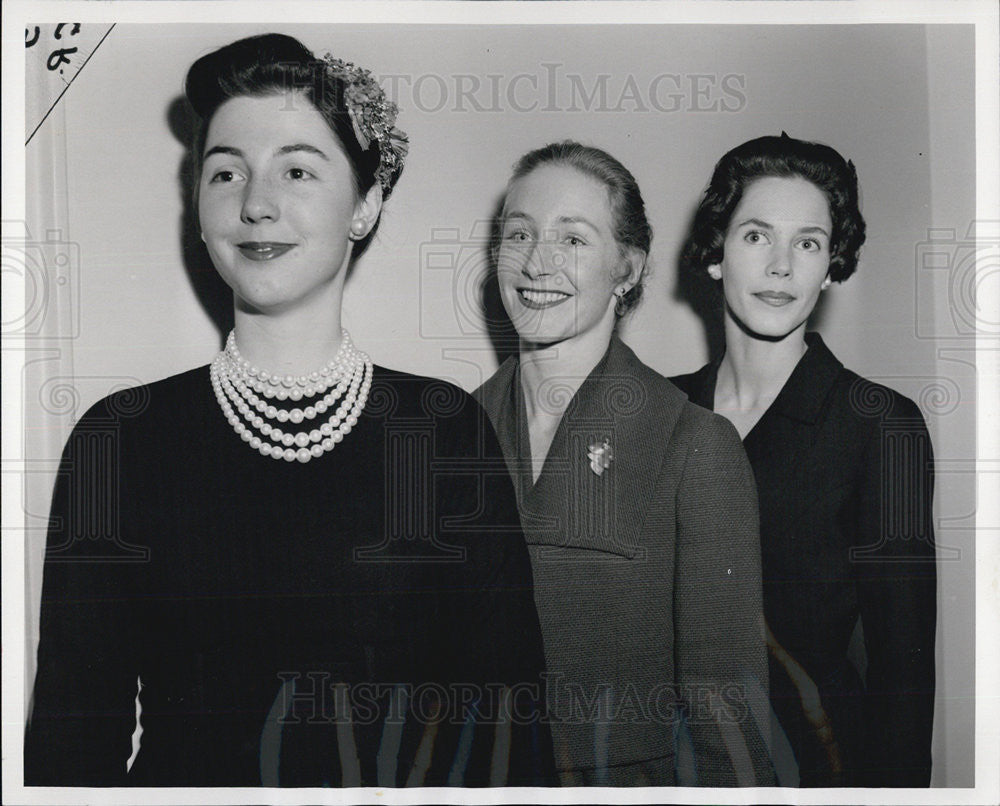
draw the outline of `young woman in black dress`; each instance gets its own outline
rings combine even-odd
[[[779,784],[926,787],[930,779],[936,599],[935,553],[931,514],[933,471],[930,439],[922,417],[912,400],[846,370],[815,333],[805,333],[806,323],[821,294],[834,282],[845,281],[855,270],[865,233],[854,166],[829,147],[782,136],[756,138],[732,150],[718,162],[683,251],[682,266],[700,281],[714,284],[724,304],[725,354],[698,372],[672,379],[692,400],[729,418],[739,431],[754,471],[760,502],[765,617],[767,622],[772,705],[784,733],[773,737]],[[867,657],[865,683],[848,657],[849,641],[860,617]]]
[[[367,71],[331,57],[317,59],[295,39],[274,34],[238,41],[198,60],[187,74],[186,95],[202,122],[195,148],[198,217],[209,256],[234,293],[236,327],[212,365],[108,397],[87,412],[68,441],[56,490],[44,572],[38,669],[26,745],[25,780],[30,785],[267,786],[535,785],[551,781],[551,744],[540,718],[542,651],[526,549],[499,447],[472,397],[447,384],[375,367],[341,328],[342,290],[350,261],[368,242],[402,168],[406,137],[394,126],[396,111]],[[94,553],[97,544],[131,547],[116,563]]]

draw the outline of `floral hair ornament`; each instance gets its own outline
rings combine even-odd
[[[395,127],[399,107],[387,98],[384,91],[369,71],[354,64],[335,57],[328,53],[323,58],[328,73],[342,81],[345,87],[345,102],[354,133],[363,150],[367,150],[374,141],[378,145],[380,156],[376,177],[386,196],[390,193],[395,179],[401,171],[409,148],[408,138],[405,132]]]

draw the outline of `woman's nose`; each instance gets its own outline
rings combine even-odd
[[[269,183],[264,180],[251,180],[247,184],[246,192],[241,211],[241,220],[245,223],[250,224],[259,222],[263,220],[277,220],[279,214],[273,191]]]
[[[566,266],[566,256],[563,250],[556,245],[543,241],[533,243],[522,267],[522,271],[529,277],[533,279],[554,274]]]
[[[788,277],[791,273],[791,261],[788,249],[778,247],[773,250],[767,270],[768,276],[779,277]]]
[[[536,279],[549,273],[540,246],[536,240],[525,250],[521,267],[522,272],[531,279]]]

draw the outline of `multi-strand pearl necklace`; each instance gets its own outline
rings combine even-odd
[[[212,363],[210,373],[213,389],[223,413],[241,439],[264,456],[287,461],[307,462],[333,449],[353,428],[366,404],[371,384],[373,368],[370,358],[354,347],[347,330],[342,330],[342,341],[336,356],[321,369],[304,376],[276,376],[252,365],[240,355],[233,330],[229,334],[225,348]],[[336,407],[327,420],[313,429],[285,431],[271,423],[311,424],[316,419]],[[276,407],[273,400],[298,402],[305,400],[308,404],[301,408]]]

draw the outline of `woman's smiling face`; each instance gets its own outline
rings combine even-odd
[[[350,252],[349,227],[361,204],[349,163],[335,134],[315,107],[300,93],[235,97],[220,105],[208,127],[199,190],[198,212],[204,239],[215,268],[235,293],[239,305],[261,312],[277,314],[324,295],[337,302]]]
[[[726,304],[726,316],[751,335],[772,339],[781,339],[803,326],[814,308],[829,270],[832,225],[827,196],[815,185],[802,177],[761,177],[747,186],[731,218],[723,246],[723,259],[716,269],[720,270]]]
[[[501,239],[497,255],[498,279],[504,306],[522,341],[538,345],[550,345],[606,328],[609,337],[614,324],[614,276],[623,259],[615,239],[609,193],[603,184],[572,166],[547,162],[512,183],[506,198],[501,221]]]

